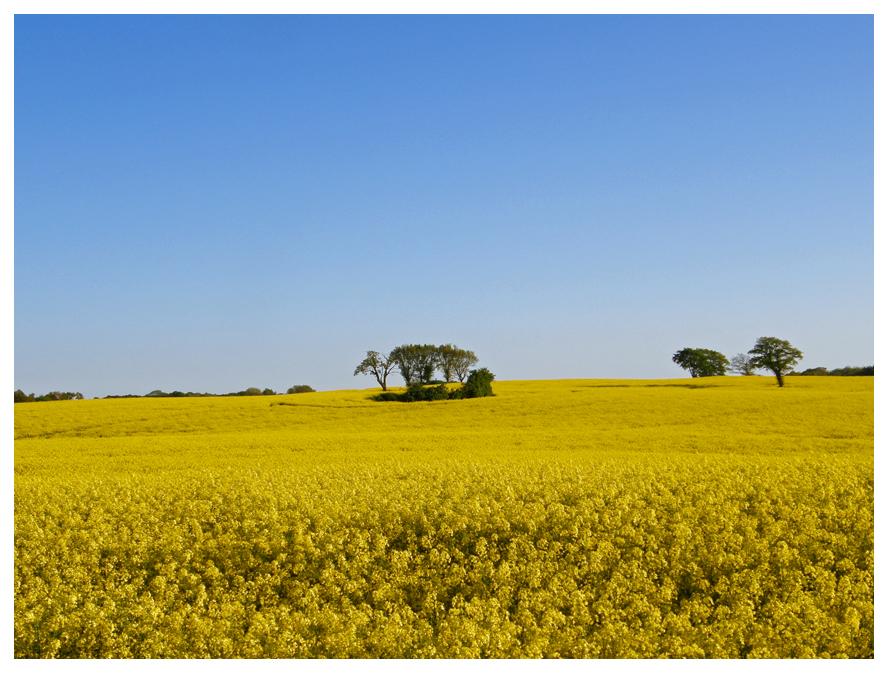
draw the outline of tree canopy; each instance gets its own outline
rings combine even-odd
[[[435,371],[440,367],[440,354],[439,347],[431,344],[407,344],[396,347],[389,355],[395,362],[399,371],[407,386],[413,383],[427,384],[433,380]]]
[[[675,353],[672,360],[682,368],[689,371],[692,377],[724,376],[730,363],[722,353],[710,349],[686,347]]]

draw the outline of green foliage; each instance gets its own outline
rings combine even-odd
[[[376,401],[391,401],[408,402],[449,400],[493,396],[492,385],[494,374],[485,368],[481,368],[470,373],[466,382],[457,388],[450,390],[444,382],[433,385],[426,385],[419,383],[409,384],[403,393],[389,392],[380,393],[370,398]]]
[[[749,352],[751,365],[756,368],[769,370],[774,374],[780,387],[784,385],[784,375],[791,371],[803,356],[802,352],[787,341],[774,337],[760,337],[753,348]]]
[[[295,394],[302,393],[317,392],[311,386],[307,385],[294,385],[287,389],[287,394]]]
[[[439,383],[435,379],[435,371],[441,371],[445,384],[455,380],[464,381],[471,366],[478,362],[477,356],[471,351],[459,348],[452,344],[437,346],[430,344],[405,344],[395,348],[387,355],[383,355],[376,351],[368,351],[366,356],[355,369],[354,374],[373,374],[383,391],[387,391],[386,378],[396,368],[407,386],[414,384],[428,385]]]
[[[463,385],[459,392],[461,398],[472,398],[493,396],[492,383],[495,377],[493,373],[486,368],[480,368],[470,372],[466,381]]]
[[[434,372],[438,369],[440,362],[440,354],[437,346],[429,344],[407,344],[396,347],[389,356],[397,367],[407,386],[416,383],[429,383],[434,377]]]
[[[442,383],[438,385],[426,386],[414,383],[409,386],[404,394],[404,401],[408,402],[425,401],[436,401],[448,399],[448,390],[446,385]]]
[[[385,392],[379,393],[371,397],[374,401],[388,402],[393,401],[401,402],[406,401],[404,398],[404,394],[391,391],[387,391]]]
[[[31,402],[35,401],[33,393],[29,395],[20,389],[16,389],[14,395],[14,403],[18,403]]]
[[[724,376],[730,363],[722,353],[709,349],[688,347],[676,352],[671,359],[682,368],[689,371],[692,377]]]
[[[375,401],[419,402],[430,401],[437,401],[451,399],[451,395],[446,384],[442,383],[435,385],[425,385],[418,383],[413,383],[408,386],[404,392],[400,393],[390,391],[379,393],[371,398]]]
[[[446,344],[439,347],[439,356],[440,368],[446,382],[451,382],[455,380],[464,381],[470,368],[479,361],[477,357],[472,351],[459,348],[451,344]]]

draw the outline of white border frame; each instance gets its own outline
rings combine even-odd
[[[874,14],[874,121],[884,109],[885,48],[881,46],[886,36],[876,2],[821,0],[676,0],[562,0],[542,1],[468,0],[409,2],[393,0],[307,1],[265,0],[156,0],[117,0],[12,0],[0,9],[0,231],[0,378],[7,392],[14,387],[14,199],[14,14],[396,14],[665,14]],[[74,660],[56,661],[14,660],[13,623],[14,507],[13,406],[10,400],[0,410],[0,495],[2,510],[0,537],[4,542],[0,572],[0,592],[2,596],[0,660],[17,668],[42,669],[51,665],[80,670],[119,671],[121,661]],[[878,610],[886,594],[876,582],[876,659],[863,661],[795,660],[764,661],[708,660],[684,661],[680,660],[494,661],[461,661],[459,665],[477,670],[500,669],[616,670],[635,671],[656,668],[675,670],[734,670],[747,667],[799,671],[873,668],[883,648],[879,645],[886,630]],[[267,670],[297,667],[310,671],[355,668],[371,671],[420,669],[442,671],[453,663],[439,660],[386,661],[372,660],[323,661],[263,660],[126,660],[127,670],[147,670],[162,666],[176,670],[241,670],[245,667]],[[874,123],[874,185],[875,361],[880,361],[881,344],[885,336],[885,322],[880,310],[885,279],[878,262],[885,259],[883,194],[888,193],[880,159],[884,154],[884,140]],[[883,461],[879,457],[883,386],[876,379],[876,481],[882,484]],[[876,559],[880,559],[885,548],[877,525],[876,532]],[[876,520],[882,521],[884,499],[876,495]]]

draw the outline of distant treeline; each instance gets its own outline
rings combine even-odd
[[[269,388],[262,389],[251,387],[241,391],[221,394],[175,391],[167,392],[160,390],[154,390],[144,395],[131,394],[119,395],[106,395],[103,399],[150,398],[207,397],[250,396],[275,395],[280,394]],[[85,397],[80,392],[52,392],[39,396],[25,393],[21,390],[15,390],[14,403],[66,400],[81,400]],[[312,387],[304,384],[291,386],[285,394],[292,394],[310,392],[316,392]]]
[[[250,387],[245,390],[221,394],[190,392],[175,391],[169,392],[165,392],[161,390],[154,390],[143,396],[145,397],[161,398],[164,397],[218,397],[241,396],[264,396],[281,394],[270,388],[260,389],[256,387]],[[286,394],[290,394],[310,392],[316,392],[311,386],[305,385],[294,385],[287,389]],[[134,397],[140,397],[137,395],[127,395],[123,396],[106,396],[106,398]]]
[[[14,403],[51,401],[66,400],[81,400],[85,397],[79,392],[65,392],[53,391],[43,395],[36,396],[32,393],[27,395],[23,390],[17,389],[14,394]]]
[[[791,372],[787,375],[810,376],[874,376],[874,366],[852,367],[851,366],[829,370],[824,367],[809,368],[800,372]]]

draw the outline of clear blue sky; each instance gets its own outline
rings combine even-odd
[[[301,17],[17,16],[15,22],[15,385],[28,391],[77,390],[88,396],[173,389],[216,392],[307,383],[321,389],[374,385],[351,372],[364,351],[410,342],[451,342],[471,348],[499,378],[683,376],[670,357],[683,346],[711,347],[733,356],[765,334],[786,338],[805,351],[804,367],[873,363],[873,20],[867,16]]]

